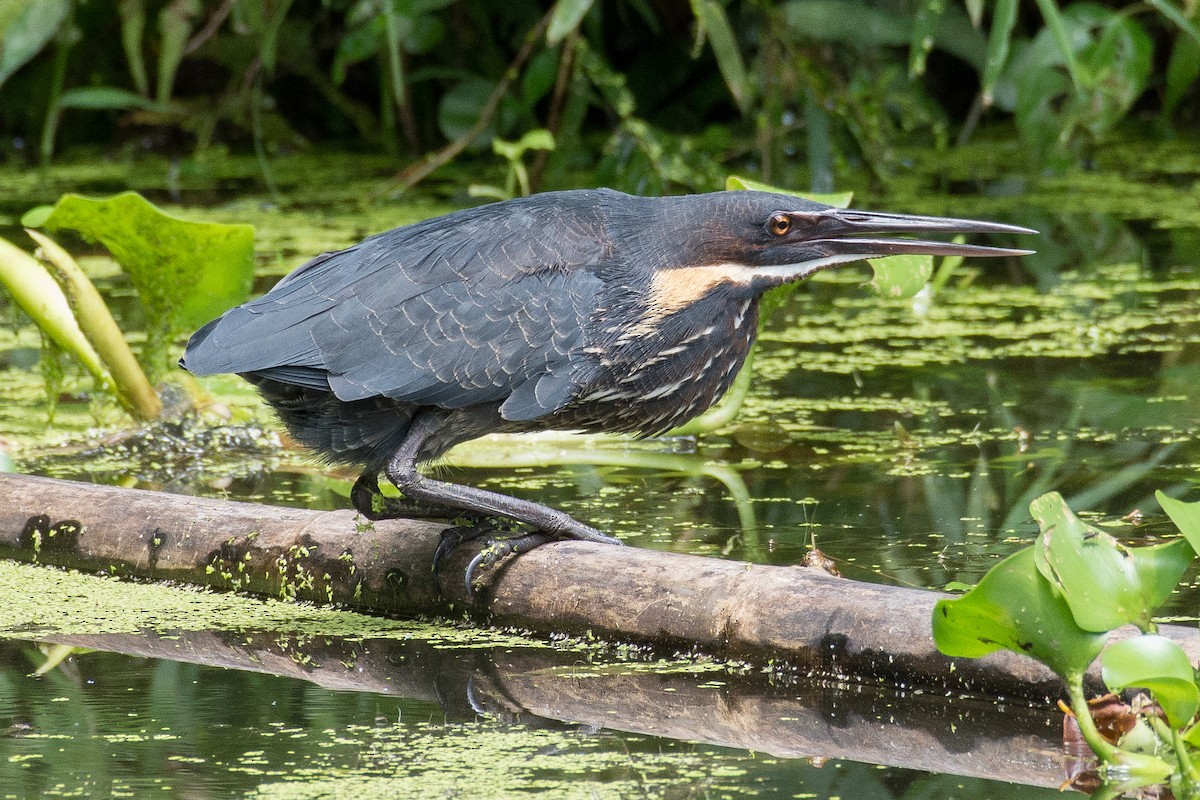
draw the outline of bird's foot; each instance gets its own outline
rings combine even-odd
[[[485,572],[491,571],[502,561],[511,556],[519,556],[549,542],[556,541],[556,538],[544,533],[534,531],[504,538],[494,537],[489,539],[485,547],[472,558],[465,571],[464,579],[468,596],[473,599],[476,591],[476,573],[481,569]]]
[[[493,524],[476,524],[462,525],[446,528],[441,534],[438,545],[434,552],[432,568],[436,579],[440,579],[442,565],[449,554],[463,544],[495,533],[497,529]]]
[[[433,568],[435,576],[439,575],[444,560],[460,545],[486,537],[486,544],[471,560],[465,570],[464,579],[467,596],[473,600],[476,592],[477,578],[482,573],[489,572],[509,557],[521,555],[549,542],[567,540],[576,540],[621,545],[621,540],[581,524],[578,530],[551,533],[500,528],[494,519],[479,523],[450,527],[443,532],[433,557]]]
[[[476,577],[481,570],[487,573],[507,557],[525,553],[543,544],[556,540],[554,536],[538,532],[526,532],[501,529],[489,522],[482,524],[465,525],[448,528],[443,532],[433,557],[433,569],[436,577],[440,579],[440,573],[443,562],[460,545],[486,537],[486,544],[471,560],[465,570],[464,579],[466,593],[469,599],[474,600],[476,591]]]
[[[486,514],[438,504],[412,500],[407,498],[386,496],[380,491],[377,481],[369,479],[364,476],[355,483],[350,494],[350,500],[355,510],[365,518],[372,521],[392,519],[442,519],[465,523],[469,525],[478,525],[489,518]]]

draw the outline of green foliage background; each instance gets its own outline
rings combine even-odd
[[[1156,132],[1167,137],[1197,124],[1200,65],[1200,5],[1192,0],[1109,3],[1020,0],[542,0],[0,0],[0,155],[44,162],[65,145],[146,148],[186,154],[218,148],[255,149],[267,174],[272,153],[316,145],[389,153],[399,167],[416,162],[397,181],[409,186],[442,164],[475,152],[495,162],[492,144],[545,128],[556,146],[529,153],[528,190],[600,183],[643,193],[718,188],[726,171],[751,172],[768,181],[829,192],[839,174],[863,169],[881,183],[897,165],[894,147],[915,142],[941,147],[968,139],[980,122],[1015,123],[1033,166],[1059,168],[1085,162],[1091,149],[1123,123],[1151,121]]]

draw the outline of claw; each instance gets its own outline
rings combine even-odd
[[[484,548],[472,558],[465,571],[465,587],[469,599],[474,600],[475,594],[474,576],[477,570],[481,567],[485,570],[490,570],[507,557],[526,553],[544,544],[557,540],[552,536],[538,532],[532,532],[509,538],[492,538]]]
[[[432,570],[436,578],[440,578],[440,571],[443,560],[457,547],[467,542],[472,541],[493,532],[495,527],[478,524],[462,525],[448,528],[443,531],[433,557]]]

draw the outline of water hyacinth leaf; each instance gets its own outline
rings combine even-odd
[[[736,175],[729,175],[726,180],[725,190],[746,190],[767,192],[794,196],[839,208],[849,208],[853,198],[853,192],[821,193],[802,192],[778,187]]]
[[[928,255],[897,255],[868,260],[874,272],[869,284],[876,293],[883,297],[905,299],[913,297],[923,289],[933,273],[933,258]]]
[[[1164,711],[1172,728],[1180,728],[1192,720],[1200,706],[1200,689],[1196,684],[1192,667],[1186,652],[1175,642],[1159,635],[1142,635],[1115,643],[1105,650],[1101,657],[1102,677],[1108,688],[1114,692],[1129,688],[1142,688],[1151,691],[1155,700]]]
[[[1004,648],[1030,656],[1044,663],[1065,680],[1081,675],[1102,649],[1107,635],[1084,630],[1077,625],[1066,602],[1041,576],[1035,567],[1033,547],[1028,547],[1014,554],[989,571],[975,587],[961,597],[939,601],[935,607],[932,622],[934,641],[940,651],[948,656],[976,658]]]
[[[1163,510],[1177,527],[1196,553],[1200,555],[1200,502],[1187,503],[1170,497],[1158,490],[1155,496]]]
[[[1114,537],[1080,520],[1070,511],[1060,494],[1051,492],[1032,501],[1029,511],[1042,529],[1034,549],[1037,570],[1064,597],[1079,627],[1101,633],[1131,622],[1146,630],[1151,624],[1151,612],[1166,600],[1180,580],[1191,558],[1190,546],[1182,540],[1147,547],[1131,548],[1119,543]]]

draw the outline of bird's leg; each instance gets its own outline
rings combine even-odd
[[[433,414],[420,413],[414,417],[405,440],[388,461],[384,472],[406,498],[514,520],[527,524],[542,533],[557,539],[571,539],[610,544],[621,544],[620,540],[579,522],[563,512],[533,502],[478,488],[436,480],[420,474],[416,465],[422,444],[441,428],[443,421]]]
[[[350,493],[350,500],[356,511],[366,518],[373,521],[386,519],[411,518],[463,519],[472,523],[482,522],[487,515],[446,505],[421,502],[404,498],[387,497],[379,490],[378,475],[372,471],[366,471],[355,481]]]

